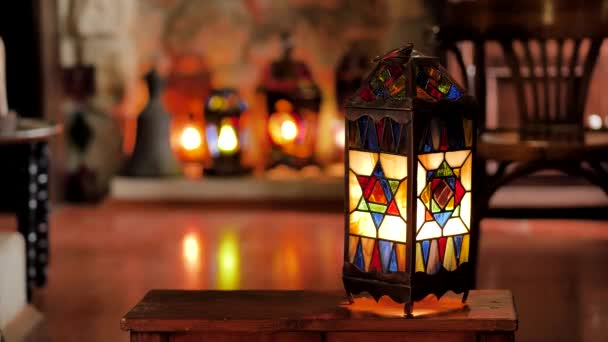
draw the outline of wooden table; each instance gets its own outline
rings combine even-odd
[[[0,170],[0,185],[2,192],[0,199],[0,209],[15,213],[17,218],[18,230],[23,236],[26,243],[26,264],[27,295],[30,300],[32,289],[36,286],[43,286],[46,282],[46,270],[49,258],[49,247],[48,238],[49,224],[48,220],[49,210],[49,155],[48,140],[62,132],[62,126],[37,119],[18,118],[16,131],[0,134],[0,150],[3,166]]]
[[[177,341],[181,342],[196,341],[346,341],[350,342],[382,340],[415,342],[420,341],[513,341],[517,323],[517,317],[511,292],[507,290],[483,290],[471,291],[466,307],[460,301],[460,296],[445,295],[440,302],[430,297],[414,305],[414,318],[403,318],[403,306],[384,299],[377,303],[370,298],[364,297],[357,298],[353,304],[346,303],[342,292],[280,291],[204,291],[152,290],[130,311],[122,319],[120,328],[130,332],[131,341],[144,342]]]

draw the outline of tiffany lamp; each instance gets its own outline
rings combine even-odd
[[[343,272],[343,281],[349,297],[364,291],[370,293],[376,300],[385,295],[400,303],[405,303],[406,315],[411,315],[413,303],[433,293],[438,299],[449,290],[463,294],[463,303],[473,283],[474,248],[470,232],[472,207],[471,191],[473,154],[475,147],[474,120],[476,109],[475,103],[438,63],[436,59],[418,54],[410,45],[392,51],[377,60],[377,64],[362,85],[346,104],[346,189],[345,246]]]
[[[225,176],[244,174],[251,170],[242,166],[241,158],[243,143],[243,136],[240,123],[241,115],[246,109],[245,103],[239,96],[236,90],[229,88],[224,89],[212,90],[205,104],[205,134],[210,157],[210,166],[205,169],[205,174]]]
[[[282,164],[295,168],[301,168],[315,163],[314,153],[317,137],[317,124],[321,100],[320,91],[313,79],[308,67],[305,63],[292,59],[292,44],[289,35],[283,34],[283,54],[280,59],[272,63],[268,69],[264,72],[262,88],[265,94],[267,111],[269,115],[268,120],[268,132],[271,148],[270,167]]]

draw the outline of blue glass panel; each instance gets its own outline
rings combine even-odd
[[[385,118],[384,121],[383,137],[381,139],[381,149],[382,151],[393,152],[395,151],[395,140],[393,135],[392,126],[392,120],[389,118]]]
[[[382,163],[378,162],[373,172],[373,175],[380,178],[384,178],[385,177],[382,169],[381,164]]]
[[[367,149],[373,151],[379,151],[379,144],[377,135],[376,130],[376,126],[371,119],[368,125],[367,142]]]
[[[389,241],[381,240],[379,240],[379,250],[381,259],[382,269],[385,273],[389,268],[389,264],[393,243]]]
[[[452,211],[446,211],[448,212],[444,212],[434,213],[433,215],[437,223],[443,228],[448,219],[451,217]]]
[[[455,85],[452,85],[448,93],[447,98],[450,100],[455,100],[459,99],[462,95],[462,94],[459,90]]]
[[[389,184],[387,180],[383,178],[379,180],[381,185],[383,189],[388,202],[390,203],[392,200],[392,192]]]
[[[359,241],[354,261],[354,265],[360,269],[361,271],[365,271],[365,262],[363,254],[361,242]]]
[[[372,212],[371,214],[377,229],[379,227],[384,217],[384,214]]]
[[[428,261],[429,252],[430,244],[430,240],[425,240],[421,242],[422,251],[424,260],[424,264],[426,265]]]
[[[403,137],[401,137],[402,126],[399,122],[393,121],[391,119],[391,122],[393,134],[395,145],[395,147],[400,145],[400,140],[405,138]],[[390,152],[395,152],[394,150]]]
[[[369,120],[370,119],[366,116],[362,116],[357,120],[359,129],[361,142],[365,142],[366,140],[367,132]]]
[[[397,272],[398,270],[397,258],[395,248],[393,248],[392,251],[388,269],[389,272]]]
[[[446,178],[446,180],[452,190],[455,190],[455,177],[450,177]]]
[[[434,175],[434,171],[427,171],[427,182],[430,181],[430,180],[433,176]]]
[[[453,236],[454,241],[456,258],[459,258],[460,253],[462,244],[463,236],[464,235],[456,235],[458,236]]]

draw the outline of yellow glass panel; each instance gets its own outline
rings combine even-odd
[[[452,236],[447,239],[447,243],[444,256],[444,260],[443,264],[445,269],[449,271],[455,271],[458,265],[456,258],[454,245]]]
[[[426,186],[420,195],[420,199],[421,199],[423,204],[428,208],[430,208],[431,192],[431,187],[429,182]]]
[[[361,238],[362,247],[364,256],[365,271],[368,271],[371,259],[372,257],[373,249],[376,239]]]
[[[378,153],[349,150],[349,166],[356,174],[361,175],[371,175],[378,160]]]
[[[455,168],[457,168],[461,166],[467,157],[470,153],[469,149],[464,151],[446,152],[445,157],[445,158],[450,167]]]
[[[395,195],[395,201],[400,213],[403,218],[403,219],[407,221],[407,181],[402,181]]]
[[[416,265],[415,272],[425,272],[424,266],[424,262],[423,258],[421,245],[420,243],[416,243]]]
[[[417,235],[417,240],[423,240],[432,238],[441,237],[442,233],[442,231],[439,225],[434,221],[430,221],[425,223],[420,230]]]
[[[384,173],[387,178],[397,179],[401,180],[407,177],[407,157],[397,155],[380,153],[380,160]]]
[[[443,161],[444,159],[444,155],[443,151],[438,153],[434,153],[422,154],[418,156],[419,160],[426,169],[426,170],[430,171],[438,168]]]
[[[349,171],[349,212],[353,211],[357,206],[361,198],[362,194],[362,190],[360,185],[355,174],[351,171]]]
[[[395,244],[396,254],[397,252],[398,266],[398,270],[404,272],[405,272],[406,264],[406,245],[404,244]]]
[[[375,238],[376,238],[376,229],[372,220],[371,214],[368,212],[354,211],[350,216],[349,233],[353,234]]]
[[[472,162],[472,158],[470,154],[469,156],[466,160],[461,168],[460,175],[460,179],[462,184],[465,189],[466,190],[470,191],[471,189],[471,184]]]
[[[443,229],[443,236],[459,235],[468,232],[467,228],[466,228],[461,220],[457,217],[453,217],[448,220],[444,228]]]
[[[359,239],[359,237],[357,236],[350,235],[349,238],[349,259],[348,259],[350,262],[354,262],[354,260],[356,252]]]
[[[406,243],[407,227],[405,221],[401,218],[397,216],[386,215],[383,220],[378,230],[378,234],[379,238],[389,240],[397,241]]]
[[[423,203],[422,203],[420,199],[417,199],[416,207],[417,213],[416,215],[417,223],[416,231],[419,232],[420,228],[421,228],[425,221],[425,207]]]
[[[459,178],[460,176],[460,168],[454,168],[453,171],[455,176]]]
[[[426,185],[426,171],[420,162],[419,164],[418,162],[417,173],[417,191],[416,193],[418,197],[424,189]]]
[[[463,238],[460,254],[460,258],[459,263],[461,266],[464,262],[468,262],[469,252],[469,246],[470,234],[466,234]]]
[[[471,192],[466,192],[461,201],[460,207],[460,216],[465,225],[466,225],[467,229],[470,227],[471,211]]]
[[[449,201],[447,205],[446,206],[445,210],[454,210],[454,197],[452,197]]]

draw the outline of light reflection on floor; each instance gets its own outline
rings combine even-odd
[[[120,317],[142,297],[147,290],[155,288],[208,289],[302,289],[336,290],[342,287],[340,278],[343,240],[342,231],[343,219],[340,213],[326,213],[260,210],[207,210],[201,207],[182,207],[154,205],[124,205],[117,203],[107,203],[97,207],[69,206],[55,209],[52,217],[51,244],[52,248],[48,287],[36,293],[34,303],[46,314],[46,320],[33,334],[30,341],[84,341],[89,334],[97,336],[97,341],[128,341],[128,335],[118,329]],[[608,272],[608,222],[568,221],[488,220],[484,222],[480,267],[480,288],[509,288],[513,290],[520,317],[519,341],[595,341],[604,338],[602,329],[608,325]],[[13,220],[1,217],[3,227],[14,227]]]

